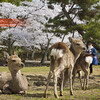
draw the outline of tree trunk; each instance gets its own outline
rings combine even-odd
[[[73,31],[72,35],[73,33],[72,38],[76,37],[75,36],[75,33]]]
[[[41,64],[45,63],[45,59],[47,54],[45,51],[42,56],[41,63]]]
[[[50,54],[48,51],[47,56],[47,60],[50,60],[49,56]]]
[[[27,60],[29,55],[28,51],[27,50],[26,57]]]
[[[41,63],[41,64],[45,63],[45,61],[48,51],[49,46],[51,39],[49,39],[48,42],[46,49],[42,56]]]
[[[32,50],[33,48],[32,55],[32,59],[34,59],[35,49],[33,46]]]
[[[7,50],[9,55],[11,55],[11,46],[12,48],[11,43],[11,39],[9,37],[8,42],[8,49]]]
[[[63,39],[62,37],[62,42],[63,42],[66,35],[64,33]]]

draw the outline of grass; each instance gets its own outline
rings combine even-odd
[[[70,96],[69,91],[69,87],[64,88],[64,95],[58,99],[54,98],[53,91],[53,87],[51,86],[49,86],[48,93],[47,91],[48,97],[47,99],[43,98],[44,88],[45,90],[45,85],[41,86],[38,86],[34,85],[34,78],[33,81],[30,81],[28,82],[32,84],[30,85],[28,90],[27,93],[22,95],[23,94],[10,94],[12,95],[4,94],[0,93],[0,100],[100,100],[100,66],[93,66],[94,71],[93,76],[93,78],[90,77],[89,82],[89,86],[87,90],[81,90],[80,85],[79,79],[76,78],[75,80],[74,89],[73,87],[74,91],[74,95],[72,96]],[[27,75],[36,76],[37,74],[37,76],[41,75],[47,77],[49,71],[49,67],[26,67],[22,69],[21,72]],[[0,67],[0,73],[4,71],[10,72],[9,71],[7,67],[6,67]],[[59,88],[58,90],[58,95],[59,93]]]
[[[22,73],[25,74],[34,74],[39,75],[37,74],[42,75],[40,74],[44,75],[42,74],[48,75],[49,69],[50,68],[45,66],[43,67],[25,67],[22,69],[21,70]],[[9,72],[8,67],[0,67],[0,73],[4,71],[7,72]]]

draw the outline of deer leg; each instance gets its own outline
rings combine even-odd
[[[70,95],[73,95],[73,91],[72,84],[72,70],[73,72],[72,66],[69,70],[69,76],[70,88]]]
[[[58,75],[54,74],[54,95],[56,98],[60,98],[59,97],[57,93],[57,76]]]
[[[47,81],[46,88],[44,92],[44,96],[46,99],[47,95],[47,91],[50,80],[52,75],[52,71],[50,71],[48,76]]]
[[[80,80],[81,88],[82,90],[83,86],[82,82],[81,78],[82,80],[82,75],[81,71],[78,71],[79,78]]]
[[[85,90],[88,84],[88,71],[86,67],[81,67],[84,72],[84,78],[83,89]]]
[[[64,76],[64,72],[62,70],[61,75],[61,81],[60,92],[60,96],[63,96],[63,86]]]
[[[7,94],[12,94],[12,92],[10,88],[9,89],[9,84],[5,84],[3,87],[2,93]]]
[[[54,79],[54,95],[56,98],[59,98],[58,94],[57,94],[57,77],[61,71],[62,72],[64,70],[64,67],[63,66],[58,66],[58,68],[54,70],[54,72],[53,75],[54,77],[53,78]],[[63,81],[62,82],[63,82]],[[63,84],[63,83],[62,83]],[[63,90],[62,91],[63,91]]]
[[[67,82],[69,77],[68,75],[70,75],[68,73],[68,69],[66,69],[64,73],[64,79],[63,86],[64,88]]]
[[[88,87],[88,86],[89,74],[87,70],[86,71],[86,85],[85,89],[89,88]]]
[[[82,89],[85,90],[85,75],[84,73],[84,78],[83,85]]]
[[[74,84],[74,80],[77,73],[77,70],[74,71],[73,69],[73,73],[72,82],[72,86]]]
[[[86,87],[86,74],[85,72],[84,79],[84,83],[83,88],[85,91]]]

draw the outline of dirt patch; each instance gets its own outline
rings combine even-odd
[[[25,76],[27,77],[29,84],[29,86],[34,85],[32,86],[45,86],[47,82],[47,76],[39,75],[29,75]],[[53,80],[52,78],[49,84],[49,86],[53,86]],[[32,83],[33,81],[33,84]]]

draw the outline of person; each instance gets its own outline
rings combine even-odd
[[[90,76],[93,72],[93,67],[92,66],[95,58],[98,59],[96,57],[97,53],[96,49],[93,47],[92,43],[88,43],[88,46],[87,53],[91,54],[93,57],[93,62],[91,63],[89,69],[90,67]]]

